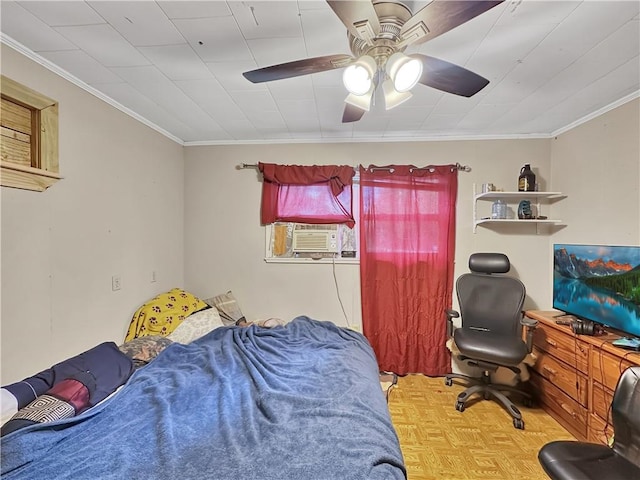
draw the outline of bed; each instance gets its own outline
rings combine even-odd
[[[303,316],[275,328],[228,326],[217,328],[188,344],[175,342],[168,346],[149,364],[137,370],[115,394],[75,417],[29,426],[3,436],[1,446],[2,479],[225,479],[288,480],[406,479],[406,472],[399,444],[380,384],[376,358],[367,340],[360,333]]]

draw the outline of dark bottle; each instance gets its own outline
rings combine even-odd
[[[530,164],[526,164],[521,168],[518,183],[518,191],[535,191],[535,175],[531,169]]]

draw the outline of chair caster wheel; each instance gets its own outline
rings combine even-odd
[[[463,412],[465,409],[465,404],[462,402],[458,401],[457,403],[456,401],[456,407],[455,405],[457,411]]]
[[[524,430],[524,421],[521,419],[514,418],[513,423],[515,428],[518,429]]]
[[[445,385],[447,386],[451,386],[453,383],[452,379],[450,378],[445,378]]]

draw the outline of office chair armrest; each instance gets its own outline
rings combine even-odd
[[[539,321],[525,316],[521,319],[521,323],[526,329],[526,343],[528,352],[531,353],[533,345],[533,335],[534,331]]]
[[[447,335],[450,339],[453,335],[454,326],[453,323],[453,318],[459,318],[459,312],[456,311],[452,309],[448,309],[445,311],[447,318]]]

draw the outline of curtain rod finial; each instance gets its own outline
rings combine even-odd
[[[251,168],[258,169],[258,164],[250,164],[242,163],[234,167],[238,170]]]

